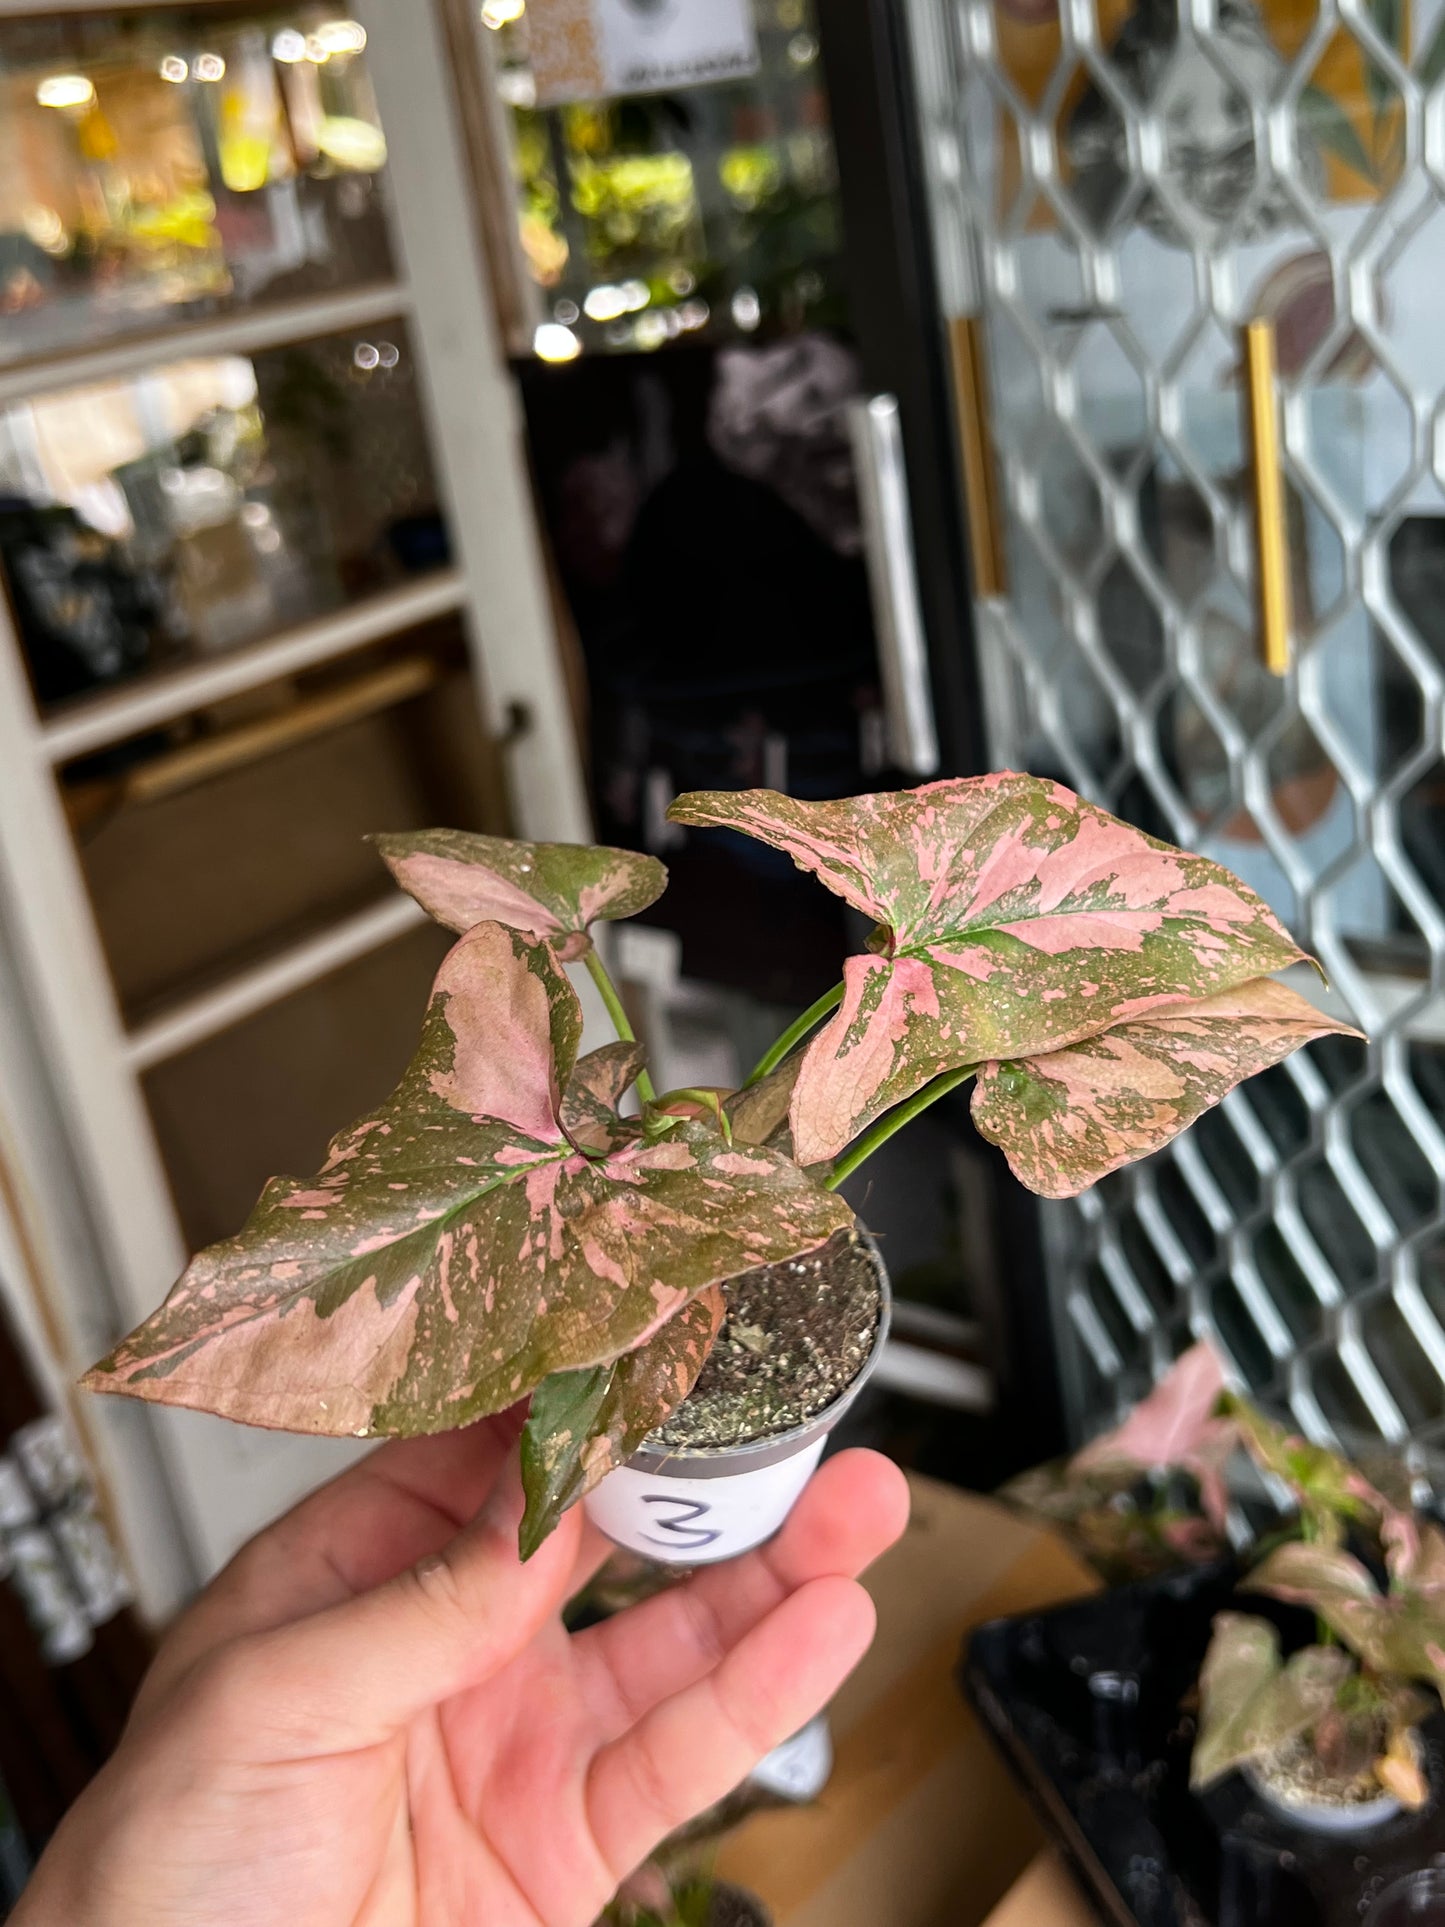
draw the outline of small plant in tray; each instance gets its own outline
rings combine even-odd
[[[1423,1805],[1431,1794],[1418,1727],[1445,1694],[1445,1530],[1412,1506],[1408,1481],[1396,1464],[1364,1467],[1288,1431],[1226,1386],[1220,1361],[1208,1343],[1188,1349],[1126,1420],[1069,1460],[1024,1473],[1003,1490],[1008,1501],[1066,1533],[1107,1578],[1125,1581],[1228,1556],[1229,1469],[1247,1464],[1293,1504],[1284,1522],[1249,1549],[1239,1588],[1313,1613],[1317,1638],[1284,1652],[1278,1625],[1257,1614],[1233,1610],[1217,1614],[1199,1676],[1199,1720],[1190,1766],[1190,1784],[1200,1792],[1242,1769],[1261,1796],[1305,1824],[1328,1830],[1350,1830]]]
[[[739,1090],[656,1090],[589,930],[645,910],[665,888],[663,865],[640,853],[433,831],[376,839],[396,880],[459,939],[441,966],[412,1063],[388,1100],[336,1138],[315,1177],[272,1179],[239,1234],[198,1254],[159,1310],[86,1376],[90,1388],[201,1408],[267,1427],[363,1437],[449,1430],[526,1400],[524,1553],[580,1498],[619,1541],[683,1564],[729,1555],[775,1529],[882,1343],[888,1312],[883,1265],[837,1188],[877,1146],[925,1107],[972,1078],[974,1119],[1030,1189],[1065,1196],[1163,1144],[1241,1080],[1338,1025],[1270,975],[1304,956],[1261,900],[1215,863],[1159,843],[1047,780],[1005,773],[832,802],[802,802],[768,791],[693,793],[672,805],[674,821],[761,838],[875,921],[866,949],[776,1043]],[[581,1054],[582,1015],[567,965],[589,970],[616,1025],[618,1040]]]
[[[1232,1611],[1218,1615],[1200,1677],[1200,1721],[1191,1767],[1191,1784],[1201,1789],[1239,1766],[1264,1796],[1311,1825],[1345,1829],[1423,1806],[1431,1794],[1418,1727],[1445,1692],[1445,1534],[1436,1522],[1399,1510],[1355,1474],[1340,1494],[1348,1502],[1340,1511],[1319,1502],[1301,1514],[1310,1537],[1275,1545],[1250,1569],[1240,1588],[1311,1610],[1319,1637],[1282,1658],[1278,1630],[1269,1620]],[[1348,1532],[1370,1550],[1375,1571],[1343,1543]]]

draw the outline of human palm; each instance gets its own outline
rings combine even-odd
[[[872,1633],[872,1606],[854,1576],[903,1529],[907,1491],[896,1469],[871,1452],[844,1452],[821,1469],[777,1539],[576,1635],[563,1630],[559,1608],[605,1558],[607,1546],[575,1509],[526,1566],[515,1555],[521,1497],[513,1449],[516,1421],[505,1417],[456,1434],[384,1446],[252,1542],[188,1612],[163,1645],[117,1754],[64,1823],[14,1919],[14,1927],[475,1927],[584,1927],[661,1837],[737,1784],[761,1755],[810,1717],[861,1655]]]

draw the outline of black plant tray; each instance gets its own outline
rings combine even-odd
[[[1217,1565],[1117,1589],[1044,1612],[990,1623],[975,1631],[960,1667],[967,1695],[1109,1920],[1136,1927],[1359,1927],[1371,1900],[1389,1881],[1445,1852],[1445,1716],[1437,1712],[1422,1729],[1433,1796],[1424,1809],[1345,1836],[1316,1833],[1289,1822],[1263,1803],[1237,1772],[1200,1797],[1187,1788],[1194,1724],[1180,1704],[1196,1680],[1215,1611],[1230,1605],[1274,1620],[1288,1652],[1314,1636],[1310,1616],[1257,1595],[1236,1596],[1234,1566]]]

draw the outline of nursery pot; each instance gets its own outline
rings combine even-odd
[[[1255,1795],[1276,1814],[1295,1825],[1318,1833],[1353,1834],[1379,1826],[1402,1812],[1401,1803],[1394,1795],[1382,1789],[1376,1797],[1361,1801],[1335,1801],[1289,1796],[1251,1761],[1243,1767],[1243,1774]]]
[[[886,1269],[872,1237],[861,1234],[872,1260],[879,1288],[878,1320],[869,1352],[853,1379],[825,1408],[801,1424],[771,1435],[720,1446],[678,1446],[649,1438],[627,1462],[604,1478],[584,1501],[588,1517],[616,1544],[659,1563],[689,1567],[729,1559],[767,1540],[780,1528],[819,1462],[828,1435],[852,1403],[877,1364],[887,1337],[891,1313],[891,1296]]]

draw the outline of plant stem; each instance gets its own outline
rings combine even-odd
[[[599,992],[620,1040],[635,1043],[636,1038],[619,994],[595,946],[588,949],[585,956],[586,966]],[[639,1071],[636,1081],[638,1093],[644,1101],[654,1101],[656,1093],[648,1071],[644,1068]]]
[[[936,1077],[912,1097],[872,1125],[837,1161],[830,1176],[824,1181],[826,1188],[835,1189],[877,1149],[921,1112],[974,1075],[978,1066],[970,1064]]]
[[[762,1057],[746,1079],[742,1088],[747,1089],[758,1083],[780,1064],[797,1044],[832,1010],[841,1002],[844,994],[844,985],[840,982],[818,999],[793,1022]]]
[[[717,1089],[708,1087],[679,1087],[663,1094],[660,1101],[664,1106],[672,1099],[680,1098],[693,1100],[712,1112],[727,1143],[732,1144],[731,1122],[724,1108],[721,1094]]]

